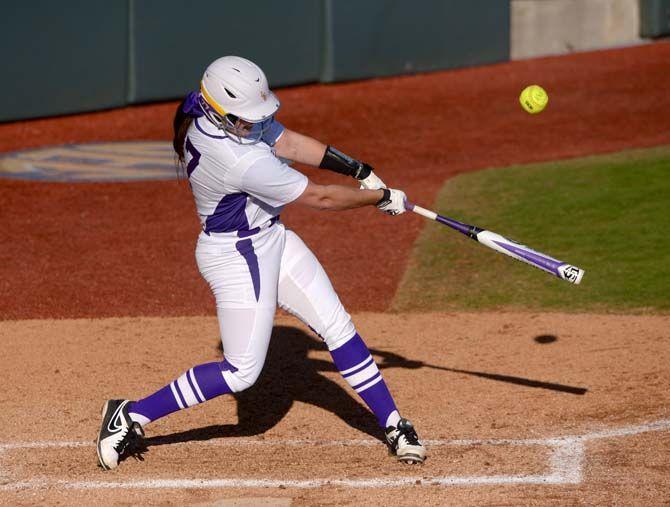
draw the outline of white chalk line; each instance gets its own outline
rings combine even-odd
[[[659,431],[670,429],[670,419],[664,419],[653,422],[637,425],[632,425],[586,433],[581,435],[570,435],[537,439],[427,439],[423,439],[424,444],[431,447],[448,445],[455,446],[488,445],[537,445],[544,446],[561,445],[567,442],[581,441],[628,436],[654,431]],[[233,437],[200,441],[175,442],[169,445],[197,445],[223,447],[234,446],[380,446],[380,440],[364,439],[320,440],[296,439],[284,440],[237,438]],[[13,449],[90,447],[94,446],[94,441],[35,441],[31,442],[22,442],[0,443],[0,451]],[[160,437],[151,438],[160,440]]]
[[[23,480],[10,482],[0,474],[0,491],[11,491],[52,487],[73,490],[110,489],[167,489],[288,488],[305,489],[329,486],[341,486],[353,488],[389,488],[425,486],[469,486],[531,484],[560,485],[581,483],[586,441],[631,436],[654,431],[670,430],[670,418],[649,423],[602,430],[584,434],[540,439],[487,439],[425,440],[428,447],[445,446],[499,446],[503,445],[522,446],[545,446],[553,448],[549,460],[550,470],[548,474],[535,475],[452,476],[432,477],[419,476],[413,477],[350,479],[327,478],[303,480],[279,479],[166,479],[123,481],[73,481],[46,479]],[[198,444],[218,447],[237,446],[374,446],[381,444],[377,440],[279,440],[227,439],[198,442]],[[0,454],[13,450],[26,449],[93,447],[93,442],[73,441],[40,441],[36,442],[20,442],[0,444]],[[191,445],[197,442],[187,442]]]

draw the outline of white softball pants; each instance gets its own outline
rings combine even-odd
[[[216,299],[217,312],[225,359],[235,368],[223,372],[226,382],[235,393],[253,386],[261,371],[269,345],[277,303],[285,310],[296,316],[321,336],[330,351],[340,346],[356,333],[350,316],[343,307],[328,277],[316,257],[295,233],[287,229],[280,222],[248,238],[239,238],[233,235],[208,236],[201,232],[196,249],[196,259],[201,274],[209,284]]]

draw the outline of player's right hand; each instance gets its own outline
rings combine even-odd
[[[365,178],[360,180],[360,188],[370,190],[377,190],[387,188],[384,182],[372,171],[371,171],[369,175]]]
[[[400,190],[384,188],[384,196],[377,202],[376,206],[383,212],[393,216],[401,214],[406,211],[405,204],[407,198],[404,192]]]

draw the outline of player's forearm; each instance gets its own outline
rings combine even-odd
[[[315,139],[287,129],[286,129],[275,145],[276,154],[280,157],[313,166],[318,167],[324,155],[327,146]]]
[[[340,210],[357,208],[370,205],[376,205],[382,198],[384,194],[382,190],[362,190],[350,187],[338,185],[325,185],[326,191],[323,200],[324,207],[321,209],[330,210]]]
[[[302,204],[316,209],[333,211],[357,208],[370,205],[375,205],[384,197],[384,191],[380,190],[361,190],[356,188],[339,185],[317,185],[310,183],[301,197],[296,201]]]

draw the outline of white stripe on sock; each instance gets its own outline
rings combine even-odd
[[[358,394],[365,390],[371,387],[377,383],[383,380],[383,378],[381,375],[379,376],[368,383],[355,390]]]
[[[380,375],[378,375],[380,376],[364,385],[363,385],[357,389],[356,390],[357,393],[361,393],[367,389],[368,389],[377,383],[382,381],[385,378]]]
[[[373,361],[371,364],[359,372],[346,378],[347,382],[353,387],[365,382],[375,376],[379,371],[375,363]]]
[[[188,407],[191,407],[199,403],[192,389],[189,384],[188,380],[186,377],[186,373],[183,373],[177,380],[178,385],[181,392]]]
[[[193,368],[192,368],[187,372],[199,397],[203,402],[206,401],[206,400],[199,386],[194,373]]]
[[[371,360],[371,356],[369,354],[364,360],[352,367],[348,369],[344,370],[340,372],[342,375],[346,375],[358,369]]]
[[[173,395],[180,409],[184,409],[184,407],[182,403],[178,393],[175,387],[174,382],[171,382],[170,385],[171,390]]]

